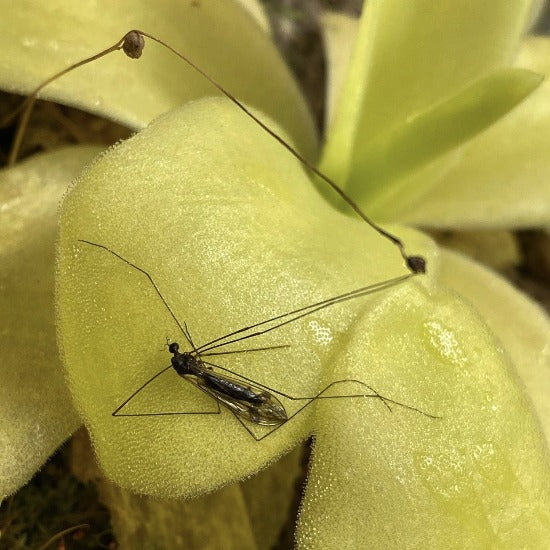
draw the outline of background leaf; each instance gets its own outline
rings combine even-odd
[[[422,112],[411,116],[400,126],[388,129],[370,143],[358,142],[354,156],[356,161],[350,171],[348,190],[378,219],[393,219],[392,210],[404,210],[435,183],[428,178],[423,184],[416,179],[414,187],[404,177],[465,142],[489,127],[512,109],[541,84],[543,77],[527,70],[509,68],[500,70],[480,79],[454,95]]]
[[[452,95],[473,81],[510,63],[526,23],[531,2],[527,0],[512,2],[505,0],[473,4],[468,0],[445,0],[434,3],[429,0],[410,2],[405,5],[399,0],[375,0],[365,3],[356,43],[336,115],[328,136],[321,165],[324,170],[337,181],[346,183],[353,161],[353,150],[357,143],[367,143],[389,129],[401,125],[411,116]]]
[[[15,167],[0,171],[0,207],[2,222],[0,229],[0,308],[2,314],[2,329],[0,333],[0,452],[0,497],[13,493],[29,480],[51,454],[80,424],[65,382],[57,348],[54,321],[54,245],[56,237],[58,204],[70,181],[98,152],[99,148],[91,146],[65,149],[37,156]]]
[[[550,165],[547,146],[550,142],[550,83],[546,77],[542,85],[513,110],[494,125],[457,150],[445,155],[430,166],[412,175],[406,186],[422,189],[425,182],[431,180],[434,184],[424,193],[419,193],[406,204],[393,204],[387,214],[406,222],[430,227],[449,228],[502,228],[533,227],[550,223]],[[550,39],[543,37],[531,37],[525,41],[516,62],[517,66],[524,67],[545,75],[550,74]]]

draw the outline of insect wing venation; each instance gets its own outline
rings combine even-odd
[[[208,386],[206,382],[199,377],[195,380],[187,379],[192,383],[230,410],[239,416],[249,421],[259,425],[272,426],[276,426],[284,423],[287,419],[286,411],[282,403],[274,396],[265,390],[246,383],[246,387],[256,394],[265,396],[263,402],[258,403],[232,397],[215,388]],[[241,384],[238,380],[216,373],[216,376],[233,384]]]

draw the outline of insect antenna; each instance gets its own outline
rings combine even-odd
[[[186,322],[184,320],[184,328],[185,330],[184,335],[192,347],[194,352],[196,353],[197,351],[196,347],[193,341],[189,330]]]
[[[9,158],[10,165],[14,163],[18,153],[25,127],[26,127],[32,106],[39,92],[51,82],[73,70],[107,55],[115,51],[123,50],[128,57],[135,59],[141,57],[145,43],[145,36],[167,49],[201,75],[245,114],[255,122],[309,170],[328,185],[359,217],[373,229],[396,246],[408,269],[412,273],[426,273],[426,260],[421,256],[407,254],[404,244],[399,238],[379,225],[368,217],[354,200],[335,182],[317,168],[278,134],[261,120],[233,95],[186,56],[162,40],[146,32],[134,29],[130,31],[121,39],[111,46],[96,54],[80,61],[57,73],[39,85],[17,110],[6,118],[0,126],[9,121],[22,111],[23,112]]]

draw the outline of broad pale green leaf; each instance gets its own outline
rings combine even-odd
[[[80,421],[72,405],[71,398],[66,386],[57,350],[54,323],[54,245],[56,237],[58,204],[70,181],[100,150],[96,147],[78,147],[39,155],[14,168],[2,170],[0,174],[0,303],[1,319],[0,344],[0,498],[14,492],[27,482],[53,452],[78,426]]]
[[[502,346],[511,358],[516,369],[526,387],[540,419],[548,441],[550,442],[550,321],[542,309],[525,295],[491,271],[459,254],[443,250],[442,257],[441,277],[446,286],[456,291],[471,302],[484,317],[491,330],[499,337]]]
[[[328,207],[315,192],[300,166],[260,130],[251,131],[230,105],[218,100],[201,100],[162,117],[144,131],[105,155],[87,171],[63,202],[59,250],[59,331],[71,390],[90,431],[101,467],[121,487],[159,497],[191,496],[211,490],[257,470],[313,431],[318,435],[299,538],[305,547],[365,547],[365,541],[398,541],[400,546],[426,547],[429,541],[516,542],[519,531],[531,542],[545,541],[550,533],[548,457],[538,425],[504,355],[484,324],[463,302],[433,285],[439,257],[421,236],[411,231],[401,235],[411,249],[428,256],[429,274],[387,291],[326,309],[267,334],[241,342],[235,349],[286,344],[292,348],[214,357],[214,362],[292,395],[311,395],[332,381],[351,378],[363,381],[389,398],[444,418],[436,419],[394,403],[391,414],[369,389],[356,382],[334,386],[343,392],[368,393],[374,398],[321,401],[261,442],[255,442],[230,414],[112,418],[112,411],[146,380],[170,364],[165,339],[183,339],[174,320],[146,276],[109,252],[77,240],[84,239],[107,246],[149,273],[177,317],[186,323],[196,345],[270,316],[405,271],[396,250],[361,224]],[[129,403],[126,412],[211,411],[213,403],[169,370]]]
[[[500,70],[478,80],[456,94],[422,112],[411,116],[403,123],[382,133],[379,137],[368,143],[362,142],[357,143],[354,155],[355,162],[351,168],[348,183],[348,191],[378,219],[391,218],[392,208],[404,209],[434,183],[427,179],[422,187],[418,181],[412,186],[405,176],[427,164],[432,160],[467,141],[487,128],[512,109],[542,83],[542,76],[527,70],[509,68]]]
[[[16,3],[0,0],[0,33],[2,44],[0,51],[0,87],[11,92],[28,93],[48,77],[75,62],[90,56],[112,45],[134,27],[155,35],[183,53],[237,96],[277,119],[307,156],[314,157],[316,138],[312,119],[297,86],[271,40],[248,10],[232,0],[205,0],[184,2],[136,0],[102,0],[85,4],[68,0],[54,0],[46,3],[33,0],[23,0]],[[217,93],[213,87],[174,55],[152,42],[147,42],[143,55],[138,61],[130,60],[120,51],[65,76],[48,87],[40,96],[75,106],[122,123],[132,128],[141,128],[158,115],[189,100]]]
[[[107,476],[124,488],[164,498],[197,495],[243,477],[268,464],[315,429],[312,415],[306,411],[258,444],[225,408],[220,415],[188,415],[177,417],[111,417],[115,408],[150,377],[171,364],[165,344],[167,337],[187,348],[180,331],[146,276],[105,250],[78,241],[84,239],[107,246],[149,273],[181,323],[186,322],[196,345],[272,316],[375,282],[406,273],[397,250],[363,224],[332,209],[315,191],[301,166],[277,143],[242,118],[226,101],[205,100],[189,104],[157,120],[154,124],[102,157],[78,182],[63,202],[59,248],[59,330],[70,387],[92,438],[101,465]],[[298,396],[315,395],[321,374],[347,339],[345,331],[357,311],[384,299],[381,291],[368,299],[348,301],[256,338],[246,340],[232,349],[286,344],[291,348],[213,357],[213,362],[250,377],[277,390]],[[176,411],[215,411],[214,402],[169,370],[143,391],[124,409],[128,413]],[[413,252],[431,254],[431,246],[418,233],[401,234]],[[287,401],[289,413],[298,407]],[[435,273],[437,261],[428,259]]]
[[[422,0],[404,3],[400,0],[372,0],[365,4],[355,47],[348,70],[347,78],[323,155],[322,167],[338,181],[345,182],[352,164],[355,144],[368,142],[387,130],[403,123],[412,115],[427,110],[431,106],[452,95],[473,81],[510,63],[525,25],[531,2],[527,0],[514,1],[500,0],[473,3],[469,0],[443,0],[435,3],[431,0]]]
[[[549,155],[550,131],[550,83],[547,78],[525,101],[490,128],[453,153],[446,155],[425,170],[413,175],[407,186],[421,188],[425,181],[431,180],[434,184],[425,195],[421,194],[409,198],[408,204],[392,204],[387,219],[396,219],[429,227],[454,227],[458,228],[477,227],[493,228],[533,226],[550,223],[550,159]],[[546,75],[550,74],[550,39],[538,37],[528,39],[525,43],[516,64]]]
[[[348,348],[336,358],[335,378],[352,378],[368,369],[368,380],[379,392],[443,417],[437,421],[395,406],[390,414],[381,403],[360,404],[324,403],[319,405],[314,460],[298,526],[299,549],[386,548],[426,549],[503,548],[545,549],[550,536],[550,463],[546,443],[509,361],[477,313],[452,294],[433,288],[428,290],[397,289],[380,307],[368,310],[348,332]]]

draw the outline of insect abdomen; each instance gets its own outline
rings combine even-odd
[[[203,374],[203,379],[207,386],[233,398],[254,403],[261,403],[263,398],[247,387],[226,379],[215,376],[211,376],[207,373]]]

